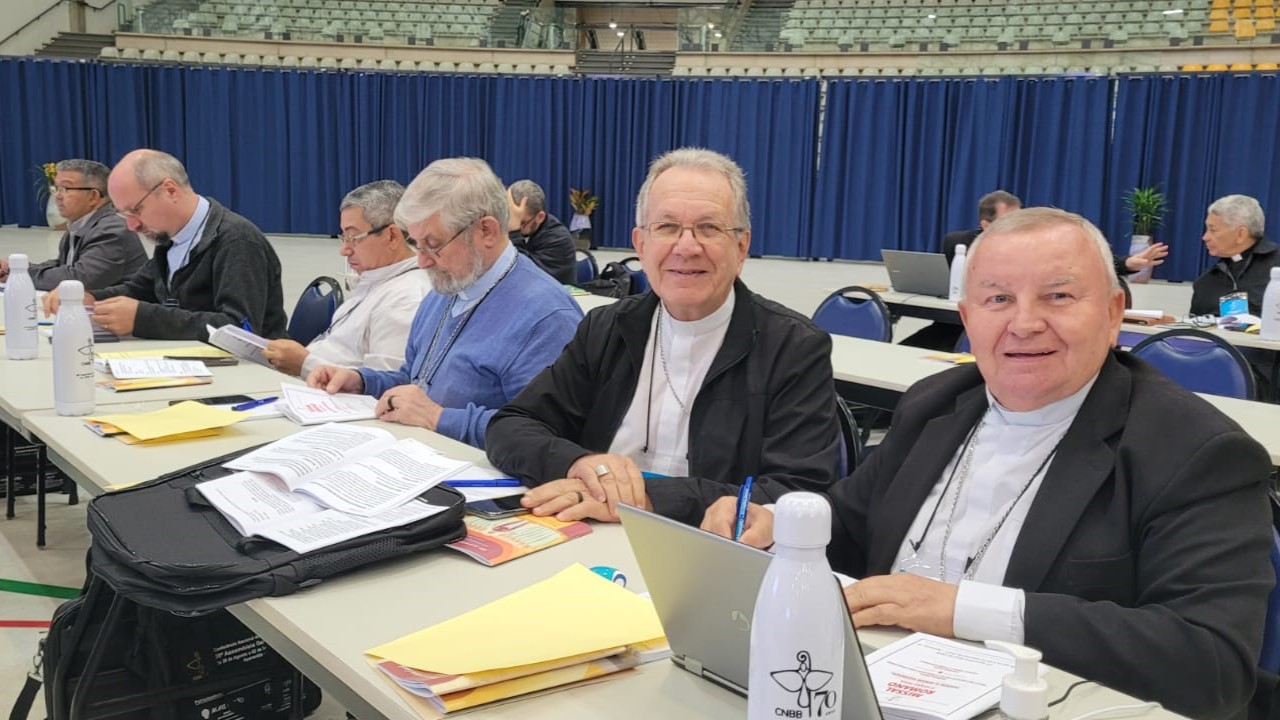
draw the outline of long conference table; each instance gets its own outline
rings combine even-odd
[[[517,591],[574,563],[615,566],[630,578],[629,587],[640,592],[646,586],[621,527],[596,523],[592,534],[492,569],[446,549],[366,568],[287,597],[258,599],[232,607],[231,611],[360,720],[389,719],[410,720],[419,716],[368,663],[362,651]],[[243,421],[215,436],[155,445],[129,446],[86,430],[81,418],[59,416],[52,408],[51,390],[41,406],[23,384],[37,382],[41,361],[0,361],[0,407],[17,416],[23,433],[46,444],[50,459],[93,496],[284,437],[300,429],[283,418]],[[620,718],[680,717],[739,718],[745,713],[745,699],[677,668],[670,662],[660,660],[606,681],[482,708],[467,714],[495,718],[615,717]],[[214,384],[174,390],[151,390],[100,398],[106,411],[160,409],[171,399],[240,393],[258,396],[273,394],[285,377],[267,368],[245,363],[234,368],[214,368]],[[1051,711],[1052,718],[1071,718],[1090,711],[1133,702],[1132,698],[1101,686],[1087,684]],[[414,437],[452,457],[489,467],[483,452],[423,429],[368,421],[403,437]],[[839,338],[832,358],[839,377],[854,378],[849,366],[869,364],[871,355]],[[1078,677],[1051,668],[1047,676],[1051,697],[1061,696]],[[896,630],[877,629],[859,632],[865,646],[880,647],[903,634]],[[906,376],[874,376],[871,369],[862,382],[898,388]],[[1172,718],[1180,716],[1158,709],[1139,717]],[[147,342],[113,344],[110,349],[141,349]],[[916,365],[917,373],[934,365]],[[874,342],[881,349],[898,347]]]

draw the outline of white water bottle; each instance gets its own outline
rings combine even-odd
[[[79,416],[91,413],[94,409],[95,378],[93,360],[93,334],[91,322],[83,303],[85,291],[80,281],[66,280],[60,283],[58,290],[61,301],[53,329],[53,361],[55,410],[61,416]]]
[[[825,497],[804,491],[784,494],[775,507],[774,533],[775,555],[765,575],[754,610],[750,636],[748,714],[750,720],[776,720],[780,718],[839,718],[843,699],[845,624],[845,605],[825,555],[831,535],[831,509]]]
[[[1268,340],[1280,340],[1280,267],[1272,267],[1270,274],[1270,279],[1265,291],[1261,311],[1261,321],[1260,338]]]
[[[7,357],[12,360],[35,359],[38,355],[38,328],[36,291],[28,270],[29,264],[26,254],[11,254],[9,258],[10,272],[4,294],[5,338]]]
[[[955,251],[955,255],[950,268],[949,293],[949,300],[954,301],[962,300],[964,276],[967,260],[967,246],[964,244],[957,244]]]

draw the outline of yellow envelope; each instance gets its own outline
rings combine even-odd
[[[173,435],[226,427],[243,420],[247,414],[212,407],[192,401],[186,401],[160,410],[142,413],[128,413],[94,416],[85,419],[113,425],[139,440],[146,441]]]
[[[232,357],[231,353],[216,347],[208,345],[189,346],[154,349],[104,352],[95,352],[95,357],[100,360],[117,359],[130,359],[164,357],[207,358],[221,358]]]
[[[445,674],[465,674],[537,663],[642,642],[663,636],[663,629],[650,601],[576,564],[550,578],[450,620],[366,651],[368,655],[393,661],[412,668]]]

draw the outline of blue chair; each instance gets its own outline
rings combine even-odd
[[[1134,345],[1130,353],[1149,363],[1180,385],[1191,391],[1250,400],[1256,399],[1256,382],[1249,363],[1239,350],[1226,341],[1214,335],[1195,329],[1176,329],[1153,335]]]
[[[648,292],[651,288],[650,284],[640,262],[638,256],[631,256],[621,261],[626,268],[631,271],[632,275],[631,295],[636,295]]]
[[[830,333],[885,342],[891,342],[893,329],[893,318],[884,302],[876,292],[861,286],[848,286],[836,291],[824,299],[812,316],[812,320],[820,327]]]
[[[836,396],[837,412],[840,425],[841,445],[840,451],[841,477],[848,476],[856,470],[865,453],[865,443],[851,404],[843,398]]]
[[[589,251],[583,250],[575,250],[576,262],[576,269],[575,284],[582,285],[595,279],[598,275],[598,265],[593,255]]]
[[[1280,502],[1272,491],[1269,501],[1273,522],[1272,543],[1270,554],[1270,561],[1273,571],[1277,577],[1277,584],[1269,595],[1262,647],[1259,663],[1261,669],[1274,673],[1280,672],[1280,531]]]
[[[957,341],[953,352],[962,353],[971,353],[971,343],[966,331],[962,333]]]
[[[311,282],[302,293],[291,315],[287,330],[289,337],[305,346],[327,329],[338,306],[343,302],[344,295],[339,282],[329,276],[320,276]]]

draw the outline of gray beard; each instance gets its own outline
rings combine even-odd
[[[462,290],[475,283],[486,270],[483,256],[472,248],[473,253],[470,270],[465,274],[460,276],[449,275],[433,267],[427,269],[434,291],[444,295],[456,295]]]

